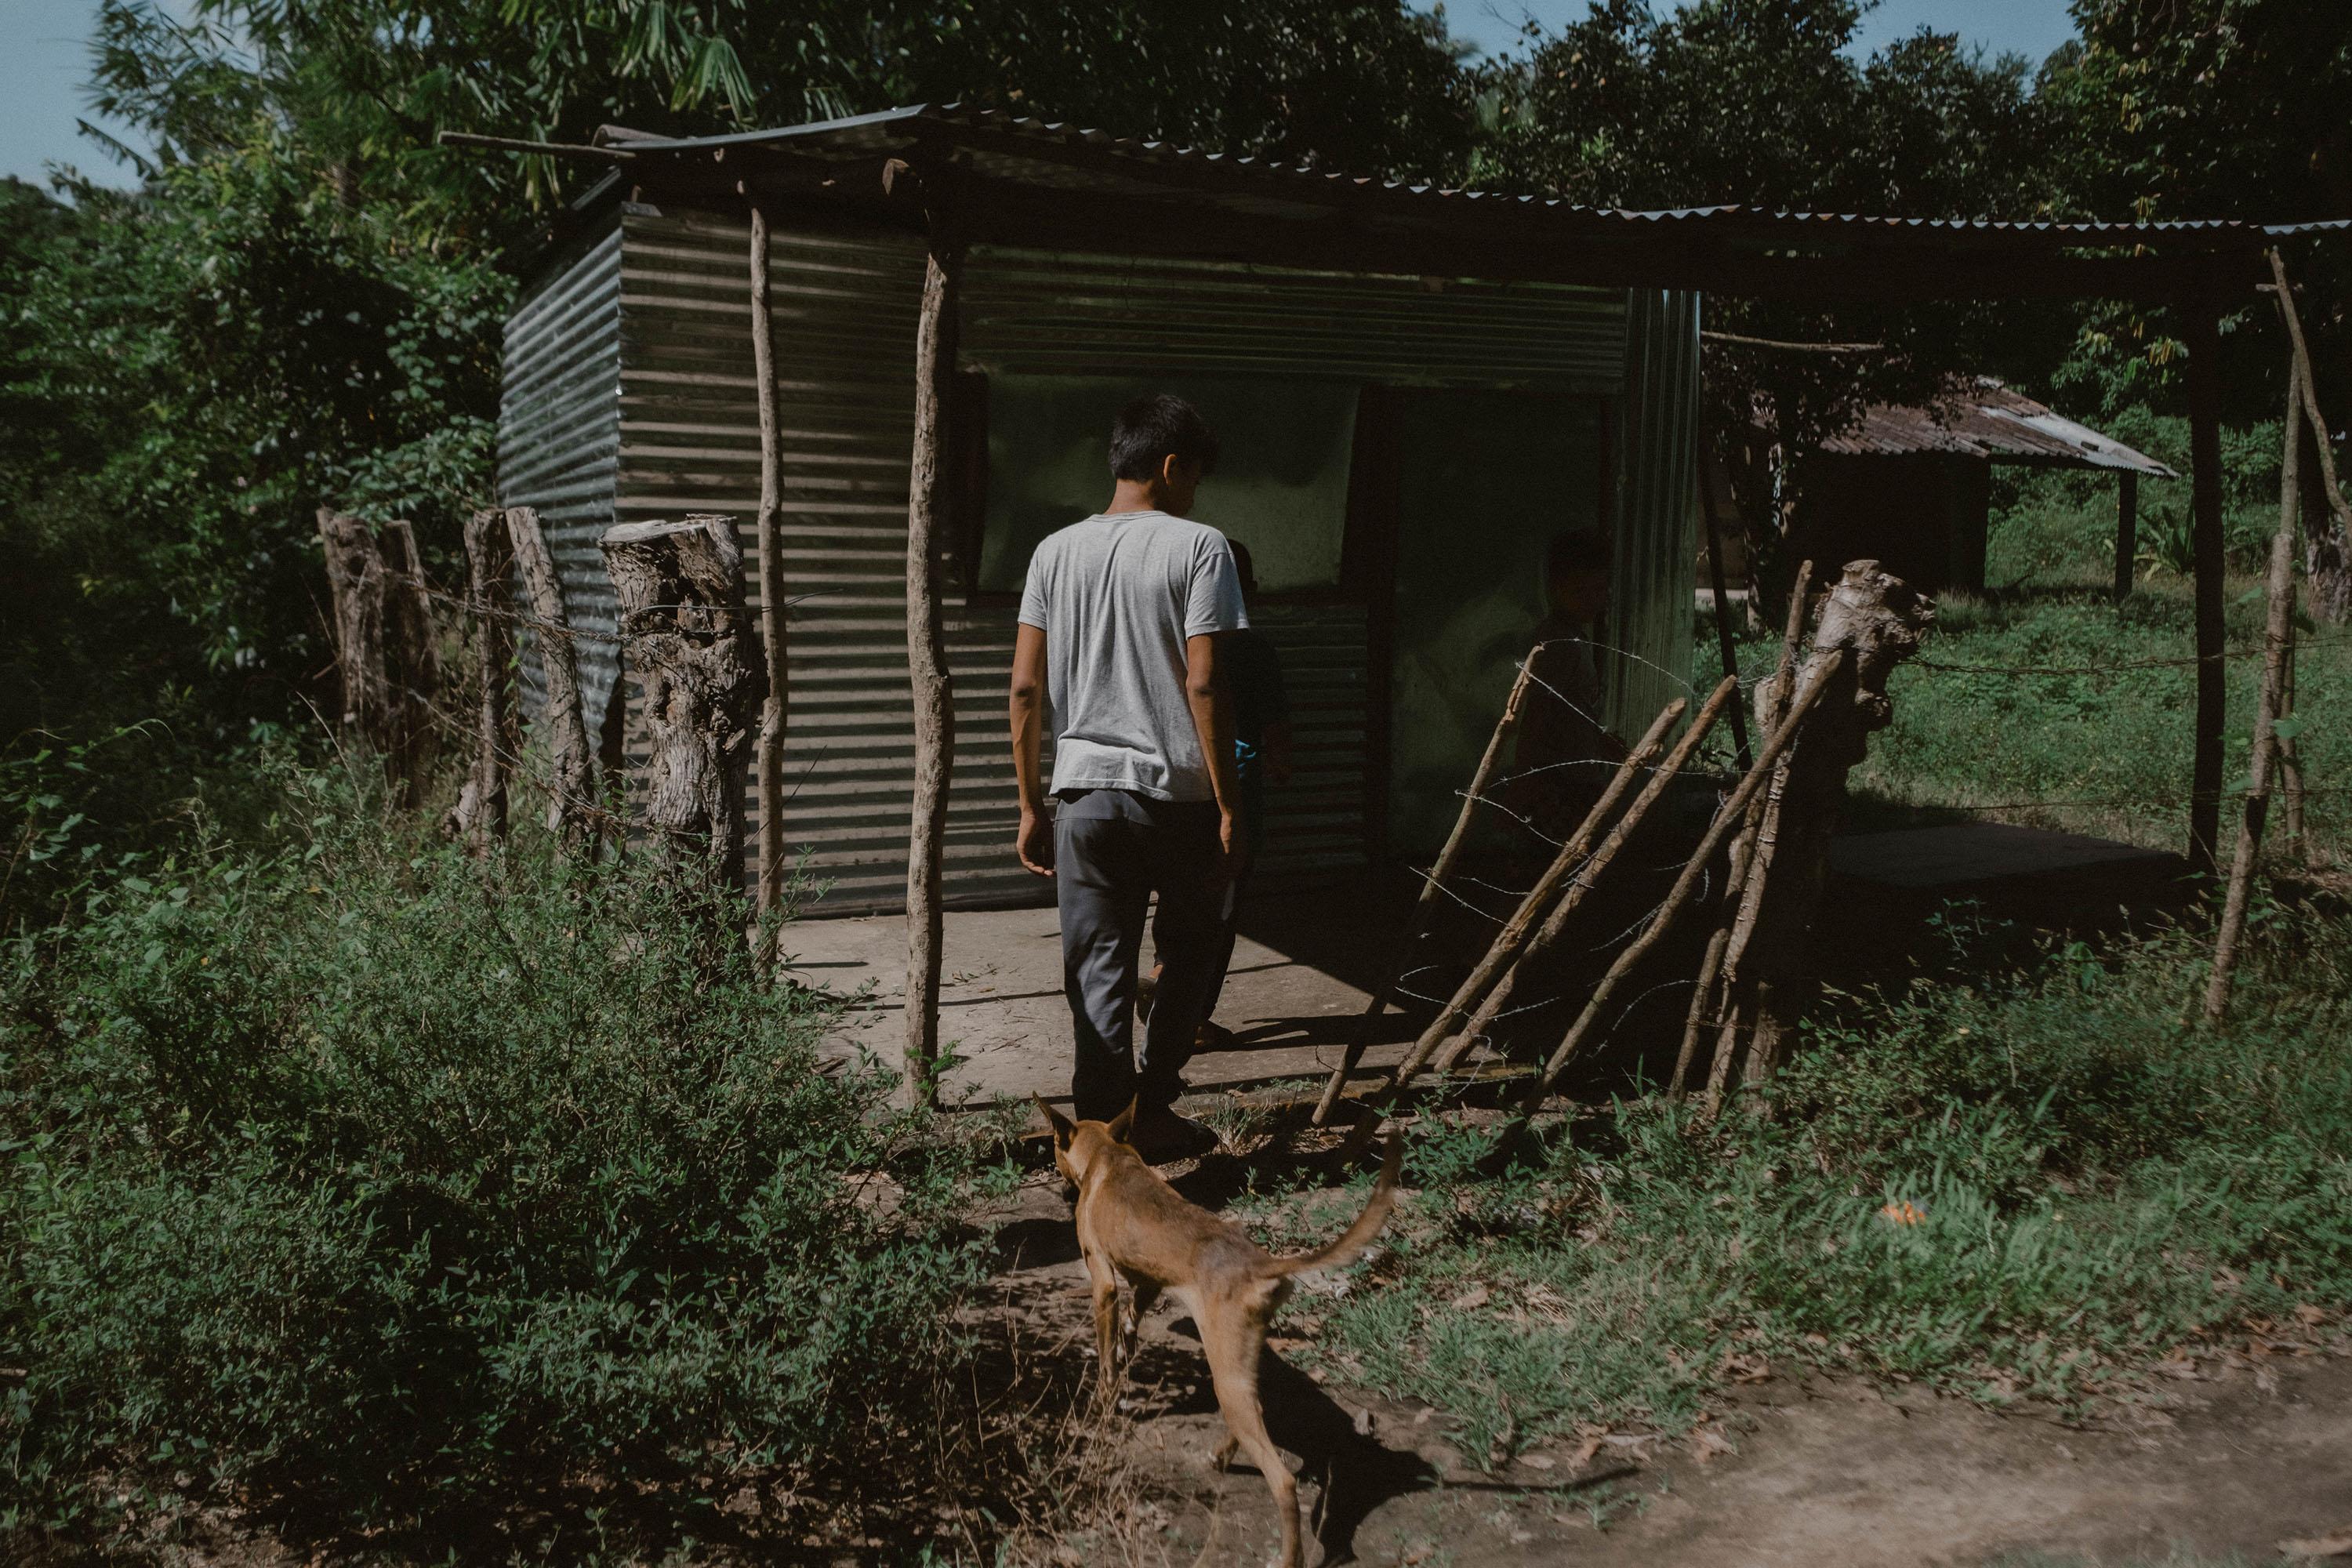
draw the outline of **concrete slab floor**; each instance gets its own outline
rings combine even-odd
[[[1244,903],[1242,930],[1215,1020],[1236,1034],[1235,1048],[1195,1057],[1184,1074],[1195,1093],[1325,1076],[1339,1063],[1352,1027],[1393,948],[1411,895],[1359,879],[1312,890],[1253,895]],[[1056,912],[1045,909],[950,911],[945,918],[940,1034],[963,1058],[948,1073],[941,1098],[951,1105],[975,1106],[1034,1094],[1066,1102],[1072,1062],[1072,1028],[1064,995]],[[896,1068],[902,1049],[907,947],[905,920],[897,915],[798,920],[784,932],[789,972],[803,983],[857,999],[825,1048],[841,1057],[866,1050]],[[1391,1012],[1375,1032],[1364,1071],[1398,1060],[1414,1033],[1412,1021]]]

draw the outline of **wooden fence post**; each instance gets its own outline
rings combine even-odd
[[[752,344],[760,430],[760,499],[753,536],[759,557],[760,631],[764,664],[766,695],[761,711],[756,760],[756,795],[760,815],[755,910],[761,918],[772,916],[782,904],[787,861],[782,819],[784,740],[787,721],[787,652],[781,525],[781,436],[776,391],[770,274],[770,236],[766,212],[756,199],[751,204],[750,281]],[[760,954],[763,967],[773,958],[772,950]]]
[[[940,904],[945,826],[953,745],[952,694],[944,647],[940,584],[942,427],[953,375],[961,251],[935,211],[918,329],[915,414],[906,559],[907,634],[914,715],[915,770],[906,901],[908,954],[905,998],[905,1064],[910,1100],[922,1108],[938,1104],[939,1016],[943,919]]]
[[[385,615],[387,666],[394,715],[393,751],[403,805],[412,809],[421,805],[429,784],[439,742],[434,705],[440,683],[440,663],[429,592],[414,529],[408,520],[390,520],[377,529],[378,543],[385,563],[387,584]]]
[[[1783,1065],[1814,983],[1810,938],[1828,878],[1830,844],[1843,808],[1847,773],[1866,755],[1866,735],[1890,723],[1893,710],[1885,686],[1894,666],[1916,653],[1935,616],[1932,605],[1871,560],[1849,563],[1824,605],[1801,684],[1824,661],[1841,655],[1819,712],[1776,770],[1761,832],[1754,847],[1740,917],[1727,960],[1732,980],[1749,1000],[1748,1082],[1762,1081]]]
[[[2134,585],[2137,548],[2137,473],[2126,468],[2117,475],[2116,554],[2113,579],[2113,599],[2119,606],[2129,595]]]
[[[542,672],[545,704],[541,719],[547,731],[551,774],[547,825],[568,847],[578,847],[593,839],[597,795],[593,754],[587,737],[573,644],[560,579],[534,508],[510,508],[505,512],[513,558],[537,623],[533,629]]]
[[[2210,873],[2216,866],[2226,703],[2222,593],[2226,568],[2220,465],[2220,357],[2218,316],[2209,292],[2201,292],[2184,306],[2184,336],[2188,344],[2192,494],[2196,670],[2193,752],[2188,858],[2194,870]]]
[[[730,518],[692,513],[678,522],[656,521],[613,526],[599,541],[620,606],[620,625],[645,697],[648,753],[644,768],[646,820],[677,866],[696,870],[715,891],[740,887],[743,835],[743,768],[761,694],[760,674],[751,659],[740,551]]]
[[[2286,447],[2283,458],[2281,520],[2268,557],[2264,665],[2256,713],[2251,761],[2251,785],[2244,801],[2204,1005],[2206,1022],[2218,1025],[2226,1016],[2245,919],[2253,867],[2261,847],[2277,747],[2274,727],[2285,686],[2294,605],[2294,557],[2300,520],[2299,443],[2295,438],[2295,406],[2304,368],[2299,360],[2290,369]]]
[[[357,518],[322,506],[316,514],[329,584],[341,692],[341,727],[358,735],[381,754],[390,752],[394,712],[385,650],[386,587],[383,560],[371,528]]]
[[[502,512],[493,508],[475,511],[465,525],[464,541],[468,565],[467,610],[473,617],[473,645],[479,683],[476,747],[467,780],[447,821],[450,831],[462,837],[479,854],[508,833],[507,747],[509,736],[507,686],[512,645],[509,624],[512,548]]]

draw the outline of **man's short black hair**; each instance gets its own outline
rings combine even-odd
[[[1112,431],[1108,456],[1114,479],[1145,481],[1160,474],[1164,458],[1171,455],[1196,465],[1204,474],[1213,468],[1220,449],[1218,440],[1196,409],[1184,400],[1166,393],[1138,397],[1120,408]]]
[[[1548,574],[1554,577],[1572,573],[1608,572],[1612,564],[1609,537],[1598,528],[1561,531],[1554,535],[1549,544],[1546,563]]]

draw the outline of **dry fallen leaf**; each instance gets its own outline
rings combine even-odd
[[[2295,1308],[2295,1315],[2305,1325],[2315,1325],[2324,1321],[2327,1315],[2325,1310],[2314,1304],[2305,1303]]]
[[[2278,1549],[2283,1556],[2292,1559],[2318,1559],[2352,1554],[2352,1526],[2347,1526],[2320,1537],[2297,1540],[2284,1540],[2279,1542]]]
[[[1574,1457],[1574,1464],[1579,1469],[1590,1464],[1603,1445],[1603,1437],[1596,1436],[1588,1438],[1579,1447]]]
[[[1485,1305],[1490,1300],[1490,1294],[1486,1285],[1482,1283],[1474,1285],[1451,1301],[1450,1306],[1456,1310],[1470,1310]]]
[[[1696,1458],[1703,1464],[1708,1463],[1718,1455],[1735,1452],[1733,1446],[1718,1428],[1703,1427],[1693,1432],[1691,1445]]]
[[[1556,1461],[1548,1456],[1530,1454],[1520,1456],[1520,1463],[1527,1468],[1542,1471],[1547,1471],[1555,1468]]]

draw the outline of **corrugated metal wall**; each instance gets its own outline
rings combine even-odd
[[[1622,380],[1624,302],[1619,294],[1591,289],[1321,273],[1202,262],[1151,261],[991,247],[975,252],[965,290],[964,357],[991,368],[1044,374],[1132,375],[1139,371],[1327,378],[1403,385],[1543,386],[1563,392],[1615,392]]]
[[[499,504],[536,508],[562,578],[570,625],[605,634],[616,630],[617,609],[596,542],[612,521],[619,421],[621,234],[616,226],[589,239],[579,254],[553,265],[509,320],[504,333],[498,468]],[[615,679],[617,645],[591,637],[574,642],[590,733],[596,733]],[[526,700],[535,711],[542,687],[533,636],[527,630],[520,640]]]
[[[1696,458],[1699,397],[1699,296],[1688,291],[1633,290],[1627,295],[1627,382],[1617,437],[1622,510],[1618,530],[1609,641],[1621,650],[1608,663],[1611,727],[1627,738],[1638,734],[1674,697],[1689,695],[1693,642],[1692,575],[1696,549]]]
[[[908,236],[803,225],[780,215],[771,242],[782,421],[791,691],[784,823],[835,911],[894,907],[901,900],[911,784],[911,725],[904,639],[903,549],[921,248]],[[606,523],[708,510],[735,515],[747,536],[758,497],[758,447],[742,221],[715,214],[629,205],[613,234],[531,299],[509,328],[509,387],[501,433],[502,494],[551,518],[578,625],[610,626],[612,605],[593,539]],[[1626,296],[1591,290],[1497,287],[981,249],[969,261],[961,348],[965,363],[993,370],[1064,374],[1249,373],[1424,385],[1536,386],[1612,395],[1624,386]],[[1299,732],[1298,778],[1272,802],[1269,878],[1360,863],[1365,849],[1370,616],[1361,603],[1261,605],[1256,616],[1283,653]],[[962,903],[1043,899],[1049,889],[1020,871],[1010,853],[1014,784],[1002,736],[1013,608],[950,601],[948,626],[958,738],[947,842],[949,898]],[[612,684],[611,644],[582,644],[593,726]],[[1629,517],[1653,505],[1627,469]],[[1672,583],[1687,623],[1687,558]],[[600,448],[579,432],[609,431]]]

